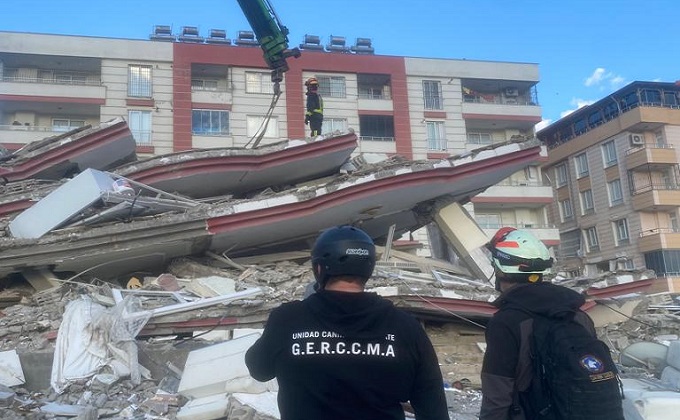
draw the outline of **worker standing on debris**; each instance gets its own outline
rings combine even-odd
[[[544,244],[528,232],[504,226],[497,232],[487,246],[495,272],[496,288],[502,294],[493,304],[499,308],[489,322],[485,331],[487,345],[481,373],[483,399],[479,420],[544,420],[595,419],[623,420],[620,395],[620,385],[608,347],[597,338],[593,322],[587,314],[579,309],[586,302],[582,295],[568,288],[543,281],[543,276],[552,265],[553,260]]]
[[[305,124],[310,126],[311,132],[311,137],[315,137],[321,134],[323,119],[323,100],[320,94],[318,93],[319,83],[316,78],[312,77],[305,82],[307,89],[306,95],[307,95],[305,120]]]
[[[360,229],[349,226],[338,226],[324,231],[317,239],[312,251],[312,266],[317,283],[317,291],[304,300],[286,303],[272,311],[262,335],[247,352],[245,358],[251,376],[261,382],[276,378],[279,386],[278,403],[282,420],[405,419],[402,403],[409,401],[418,420],[449,420],[441,373],[433,347],[423,328],[414,317],[394,307],[391,302],[375,294],[364,291],[365,284],[372,274],[375,264],[375,247],[370,237]]]

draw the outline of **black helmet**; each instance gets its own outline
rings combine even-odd
[[[355,276],[367,281],[373,273],[375,262],[375,246],[370,236],[360,229],[352,226],[338,226],[326,230],[319,235],[312,250],[312,266],[316,280],[321,288],[325,286],[329,278],[335,276]]]

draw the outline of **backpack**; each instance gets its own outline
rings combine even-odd
[[[523,405],[528,412],[527,418],[546,420],[623,420],[622,397],[622,386],[608,346],[592,334],[581,324],[574,319],[575,312],[568,312],[559,317],[548,317],[532,313],[533,329],[531,340],[531,353],[534,377],[528,391],[522,395]]]

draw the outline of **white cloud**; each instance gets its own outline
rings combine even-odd
[[[586,100],[579,98],[573,98],[570,103],[572,105],[576,106],[576,109],[579,109],[585,106],[591,105],[596,101],[594,100]]]
[[[567,116],[577,110],[581,108],[590,105],[597,101],[591,100],[586,100],[579,98],[573,98],[570,102],[571,105],[575,107],[576,108],[566,110],[561,112],[560,114],[560,118],[563,118]]]
[[[600,67],[595,69],[591,75],[585,79],[584,84],[587,87],[600,86],[602,89],[604,84],[608,83],[610,87],[615,89],[622,86],[626,83],[625,78],[612,72],[606,70],[605,68]]]
[[[543,119],[542,121],[535,125],[534,130],[534,132],[538,132],[552,123],[552,120],[550,119]]]
[[[602,82],[606,70],[603,68],[597,68],[590,77],[588,77],[585,81],[585,86],[589,87],[595,85],[596,85]]]

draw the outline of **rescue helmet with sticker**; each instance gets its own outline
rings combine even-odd
[[[305,86],[310,87],[318,87],[319,83],[317,79],[318,78],[312,77],[306,80],[308,81],[305,82]]]
[[[541,281],[543,276],[554,262],[546,246],[542,242],[529,232],[509,227],[503,227],[497,231],[487,246],[491,254],[491,259],[495,270],[504,274],[504,278],[513,281],[525,281],[532,283]]]
[[[368,234],[359,228],[347,225],[330,228],[322,232],[317,238],[312,250],[311,257],[312,266],[316,280],[320,288],[324,288],[330,277],[344,276],[357,277],[365,282],[372,276],[376,260],[374,242]]]

